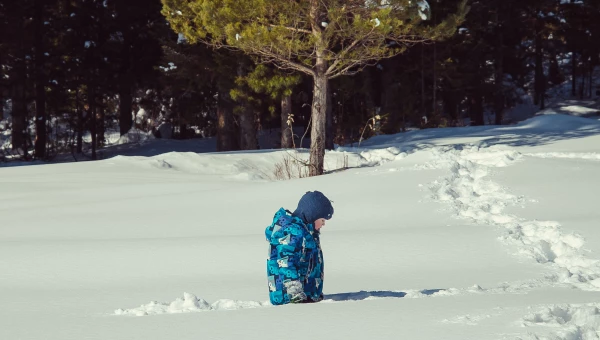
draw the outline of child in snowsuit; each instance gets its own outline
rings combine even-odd
[[[270,294],[270,300],[273,305],[278,305],[290,303],[317,302],[323,300],[323,280],[324,276],[323,255],[321,250],[319,237],[321,228],[333,215],[334,210],[330,201],[325,195],[318,191],[306,193],[299,202],[296,210],[292,213],[282,208],[275,214],[272,224],[266,228],[265,235],[267,240],[270,244],[270,252],[267,264],[268,285]]]

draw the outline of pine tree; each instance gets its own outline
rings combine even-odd
[[[258,64],[253,71],[240,81],[244,82],[254,91],[258,93],[265,93],[273,100],[280,102],[281,114],[281,148],[292,148],[295,143],[292,128],[294,120],[292,112],[292,96],[293,88],[301,82],[301,76],[271,68],[262,64]]]
[[[400,0],[387,0],[381,3],[373,1],[312,0],[298,1],[280,0],[276,1],[256,0],[241,1],[233,0],[163,0],[163,12],[175,31],[183,33],[190,42],[202,41],[214,46],[225,46],[238,49],[272,63],[283,69],[292,69],[309,75],[314,79],[310,165],[310,175],[319,175],[323,173],[327,108],[328,80],[344,75],[356,74],[375,61],[402,53],[410,46],[418,42],[437,40],[453,35],[466,12],[466,2],[462,2],[456,13],[435,27],[426,27],[419,24],[429,11],[422,1]]]
[[[23,157],[27,158],[29,154],[28,150],[30,143],[28,124],[29,120],[29,113],[27,108],[28,100],[31,94],[30,74],[29,70],[31,65],[32,29],[32,19],[30,14],[33,4],[31,0],[17,2],[5,0],[2,4],[3,13],[2,17],[3,33],[0,37],[0,44],[6,57],[5,61],[8,66],[6,74],[12,102],[12,129],[11,134],[12,150],[22,153]]]
[[[157,35],[164,33],[163,28],[166,23],[160,12],[161,5],[160,0],[108,0],[107,5],[114,13],[111,21],[113,34],[111,41],[117,51],[114,60],[117,64],[117,76],[120,105],[119,123],[121,135],[127,133],[133,125],[132,116],[132,93],[136,87],[140,87],[144,81],[148,82],[158,77],[154,72],[161,58],[162,54]]]

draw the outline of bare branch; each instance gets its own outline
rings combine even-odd
[[[330,74],[334,71],[337,66],[350,51],[359,43],[368,37],[374,30],[374,28],[363,37],[358,39],[357,39],[353,42],[346,48],[342,50],[339,54],[339,56],[334,62],[328,69],[326,72],[326,76]]]
[[[246,51],[255,55],[266,62],[272,63],[277,67],[281,69],[292,69],[312,76],[316,76],[314,70],[298,62],[286,58],[286,56],[272,51],[269,46],[249,46],[245,49],[225,44],[216,40],[200,39],[198,40],[208,46],[218,49],[224,48],[225,49],[235,51]]]
[[[273,63],[279,68],[284,69],[293,69],[309,75],[314,76],[315,74],[314,70],[304,65],[294,61],[286,58],[286,56],[281,55],[275,52],[273,52],[265,48],[258,47],[250,47],[250,52],[258,56],[263,59]]]
[[[334,62],[328,70],[328,78],[333,79],[343,75],[353,75],[358,73],[366,67],[375,65],[379,59],[384,59],[389,58],[401,53],[400,49],[398,52],[385,54],[384,55],[376,54],[370,55],[365,53],[360,55],[360,58],[356,59],[352,59],[344,58],[341,56]],[[420,43],[424,44],[429,43],[433,40],[431,39],[415,35],[403,35],[405,36],[394,38],[386,38],[400,45],[407,47]],[[352,48],[357,48],[359,42],[366,43],[366,35],[361,41],[357,40],[354,40]],[[340,67],[342,62],[347,63],[347,64]],[[346,54],[350,51],[348,47]],[[367,46],[362,46],[365,47],[365,52]],[[339,68],[336,71],[335,67]]]
[[[278,25],[270,24],[269,27],[279,28],[283,28],[294,32],[306,33],[307,34],[312,34],[312,32],[311,31],[299,28],[290,27]]]
[[[351,76],[360,73],[365,68],[369,66],[373,66],[378,63],[376,61],[364,62],[360,62],[356,62],[351,64],[332,75],[327,78],[329,79],[333,79],[343,75],[346,75]]]

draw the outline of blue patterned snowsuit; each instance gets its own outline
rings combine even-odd
[[[287,211],[282,208],[275,215],[272,223],[265,231],[265,236],[270,245],[270,252],[267,264],[268,283],[271,303],[277,305],[299,302],[313,302],[322,300],[324,270],[322,252],[320,247],[319,232],[315,231],[313,224],[305,224],[300,218],[293,216]]]

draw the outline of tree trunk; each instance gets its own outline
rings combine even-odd
[[[15,72],[16,76],[14,81],[12,101],[12,134],[11,141],[13,150],[23,150],[25,157],[27,157],[26,135],[27,131],[27,113],[26,90],[26,69],[24,55],[22,55],[17,58],[15,65]]]
[[[548,73],[548,77],[547,82],[549,82],[555,85],[563,82],[563,79],[560,67],[558,66],[558,62],[555,48],[551,48],[550,50],[549,48],[549,59],[550,63]]]
[[[459,101],[458,99],[459,97],[456,92],[449,89],[441,93],[441,98],[444,109],[448,114],[453,125],[457,124],[459,120],[459,111],[458,109]]]
[[[577,92],[576,91],[577,86],[576,75],[577,67],[576,54],[574,50],[572,52],[571,64],[572,63],[571,68],[572,66],[572,96],[575,97]]]
[[[88,116],[90,127],[92,160],[96,160],[97,158],[96,152],[97,142],[96,116],[96,112],[95,95],[94,87],[91,81],[89,81],[88,86],[88,103],[89,107]]]
[[[425,54],[424,50],[425,48],[423,43],[421,46],[421,113],[419,119],[422,120],[422,116],[426,116],[426,103],[425,84],[425,65],[424,60],[425,58],[424,54]]]
[[[105,146],[106,142],[105,137],[105,109],[102,105],[102,107],[97,107],[98,116],[97,129],[97,147],[101,147]]]
[[[544,110],[546,108],[545,105],[545,95],[546,87],[545,78],[544,76],[544,81],[541,86],[542,86],[540,98],[540,110]]]
[[[594,86],[594,69],[595,67],[593,63],[590,63],[590,79],[588,79],[589,84],[590,84],[589,88],[590,90],[588,94],[589,94],[589,98],[592,98],[592,94],[593,90],[592,89]],[[2,114],[1,112],[0,114]],[[0,102],[1,103],[1,100]],[[0,104],[1,105],[3,104]]]
[[[326,144],[325,146],[327,150],[334,150],[334,139],[333,116],[333,105],[331,89],[328,86],[327,91],[326,117]]]
[[[242,111],[239,115],[240,127],[240,150],[254,150],[258,149],[257,131],[255,124],[255,118],[254,111],[247,105],[243,106]]]
[[[498,8],[496,13],[497,17],[496,16],[497,27],[498,31],[496,39],[497,43],[496,47],[495,78],[494,110],[495,114],[495,125],[501,125],[503,120],[504,105],[503,84],[504,77],[503,62],[504,55],[503,54],[503,26],[501,21],[498,17],[498,12],[502,9]]]
[[[217,151],[230,151],[239,150],[237,139],[235,135],[234,117],[233,110],[234,105],[233,105],[226,89],[219,89],[219,93],[217,113]]]
[[[536,19],[535,29],[536,27],[535,38],[535,61],[534,92],[534,105],[540,105],[540,109],[544,110],[544,96],[545,88],[544,84],[545,80],[543,66],[542,38],[541,25],[541,21],[539,17],[539,8],[535,14],[536,16],[535,21]]]
[[[335,127],[336,135],[340,138],[342,139],[337,142],[341,145],[345,145],[347,140],[346,127],[345,129],[344,123],[343,125],[345,115],[344,114],[345,110],[344,109],[344,105],[339,105],[339,110],[337,114],[338,118],[338,124],[336,124],[336,129]]]
[[[293,136],[293,132],[290,125],[289,127],[287,123],[289,117],[292,113],[292,102],[291,95],[281,97],[281,149],[288,149],[294,146]]]
[[[318,0],[310,0],[310,13],[312,33],[315,38],[316,56],[316,60],[313,78],[313,86],[312,121],[311,138],[310,163],[309,176],[315,176],[322,175],[324,171],[324,163],[326,138],[327,110],[328,80],[326,73],[329,64],[325,58],[325,47],[322,34],[321,19],[325,13],[322,2]]]
[[[77,113],[76,140],[76,152],[80,154],[82,153],[83,145],[83,139],[84,119],[82,110],[81,106],[80,97],[79,85],[78,83],[76,93],[76,109]]]
[[[120,85],[119,90],[119,111],[120,109],[119,120],[120,134],[121,136],[129,132],[133,126],[132,109],[132,88],[130,84],[129,76],[125,76]]]
[[[131,49],[131,42],[132,38],[130,33],[127,31],[123,34],[124,42],[121,52],[121,65],[120,69],[121,75],[119,90],[119,96],[120,100],[119,105],[119,127],[121,136],[129,132],[133,126],[132,105],[132,91],[133,87],[132,70],[133,63]]]
[[[12,107],[12,130],[11,134],[12,150],[26,150],[26,141],[25,137],[27,125],[27,107],[25,97],[25,83],[24,85],[25,78],[19,78],[13,88]]]
[[[432,76],[433,84],[433,92],[432,113],[434,117],[436,116],[438,112],[437,107],[437,74],[436,70],[437,66],[437,50],[435,42],[433,44],[433,63],[432,67],[433,78]]]
[[[317,73],[314,79],[313,99],[312,108],[311,150],[310,151],[310,176],[315,176],[322,175],[324,171],[324,159],[325,153],[326,131],[327,99],[328,81],[323,71]],[[319,62],[326,65],[326,61],[324,59]],[[324,70],[327,66],[322,66],[318,68]]]
[[[258,149],[257,132],[255,124],[255,116],[251,104],[245,99],[241,99],[241,105],[238,105],[239,112],[238,116],[239,120],[239,140],[240,150],[254,150]],[[242,78],[247,76],[246,66],[247,67],[245,60],[243,60],[238,62],[237,75]]]
[[[471,126],[480,126],[484,125],[484,117],[483,100],[483,96],[479,87],[474,93],[471,98]]]
[[[35,158],[42,159],[46,157],[46,143],[47,139],[46,130],[46,116],[45,105],[46,101],[45,90],[44,64],[43,60],[44,56],[43,49],[43,0],[36,0],[34,6],[34,37],[35,59],[35,86],[36,118],[35,122],[36,128],[36,134],[34,150]]]
[[[585,58],[582,58],[582,66],[581,83],[579,91],[579,98],[581,101],[584,97],[585,90],[585,86],[586,74],[585,75],[586,70],[585,63],[586,65]]]

